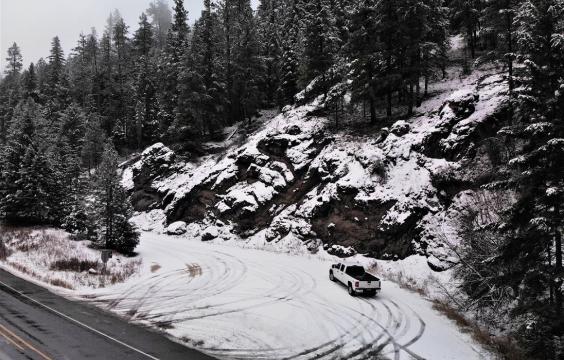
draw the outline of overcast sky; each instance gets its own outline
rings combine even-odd
[[[48,57],[51,40],[54,36],[59,36],[65,50],[65,56],[75,46],[80,32],[89,33],[91,27],[96,27],[99,33],[103,31],[107,17],[112,10],[117,8],[129,26],[132,33],[137,27],[138,19],[141,13],[147,9],[151,0],[0,0],[0,46],[1,52],[0,69],[4,68],[7,49],[15,42],[19,45],[22,51],[26,66],[30,62],[35,62],[41,57]],[[185,6],[189,11],[190,22],[201,15],[203,0],[184,0]],[[173,4],[173,0],[168,0],[169,4]],[[253,0],[255,7],[258,0]]]

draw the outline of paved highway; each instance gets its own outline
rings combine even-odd
[[[0,360],[74,360],[91,359],[150,360],[158,359],[207,360],[212,358],[194,350],[190,349],[171,341],[159,333],[129,323],[101,310],[79,302],[72,302],[35,285],[18,278],[0,269]]]

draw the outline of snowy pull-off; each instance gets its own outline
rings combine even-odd
[[[342,286],[327,279],[332,258],[305,257],[205,243],[145,232],[142,236],[139,251],[145,264],[141,275],[115,287],[81,293],[97,305],[144,324],[150,324],[193,346],[221,359],[406,359],[453,360],[488,359],[487,354],[476,345],[468,334],[460,333],[455,323],[433,310],[431,303],[391,282],[383,282],[383,292],[376,297],[350,297]]]

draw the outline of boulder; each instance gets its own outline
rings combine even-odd
[[[393,124],[391,128],[391,133],[399,137],[400,137],[410,132],[411,127],[406,121],[400,120]]]
[[[201,237],[202,241],[210,241],[215,239],[218,238],[219,234],[219,232],[217,228],[213,227],[209,227],[202,233]]]
[[[186,223],[182,221],[178,221],[171,224],[167,227],[166,232],[167,234],[172,235],[181,235],[186,233],[187,229],[187,225]]]

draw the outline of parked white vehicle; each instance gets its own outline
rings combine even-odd
[[[329,277],[331,281],[337,281],[348,287],[349,295],[354,296],[357,294],[365,294],[370,296],[374,296],[381,291],[381,280],[371,274],[366,272],[362,266],[354,265],[348,266],[338,263],[340,264],[333,264],[329,272]]]

